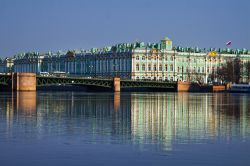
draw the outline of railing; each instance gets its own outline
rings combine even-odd
[[[113,79],[103,78],[98,78],[78,77],[53,77],[37,76],[37,86],[59,85],[69,85],[67,84],[74,85],[82,85],[97,86],[101,87],[112,88],[113,86]],[[137,80],[125,79],[121,79],[120,84],[122,89],[123,88],[144,88],[142,87],[149,88],[175,88],[176,84],[176,82],[161,81],[151,80]]]
[[[107,88],[113,88],[113,79],[111,78],[102,78],[82,77],[68,77],[70,76],[65,77],[45,76],[40,76],[38,74],[36,78],[37,86],[63,85],[80,85],[93,86]],[[169,81],[155,80],[137,80],[125,79],[121,79],[120,84],[121,88],[175,88],[176,86],[176,82]],[[12,83],[12,76],[9,74],[0,74],[0,84],[3,85],[11,85]]]

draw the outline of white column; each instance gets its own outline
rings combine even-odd
[[[41,72],[41,62],[39,61],[37,65],[37,72]]]

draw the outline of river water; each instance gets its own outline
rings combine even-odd
[[[78,165],[173,165],[249,165],[250,161],[250,95],[246,94],[200,93],[97,93],[71,92],[30,92],[6,93],[0,92],[0,166],[19,165],[43,166],[58,165],[62,166],[67,165],[73,166]]]

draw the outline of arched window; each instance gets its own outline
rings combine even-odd
[[[145,71],[145,64],[143,64],[142,67],[142,71]]]
[[[168,71],[168,66],[169,65],[165,64],[165,71]]]
[[[156,64],[154,64],[154,71],[158,70],[157,69]]]
[[[170,71],[173,71],[173,64],[171,64],[170,67]]]
[[[139,64],[136,64],[136,71],[139,71]]]
[[[148,67],[148,71],[151,71],[151,64],[149,64]]]
[[[162,65],[159,65],[159,71],[162,71]]]

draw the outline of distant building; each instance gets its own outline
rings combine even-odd
[[[8,73],[12,72],[13,68],[13,59],[12,58],[8,58],[2,59],[0,57],[0,73]]]
[[[111,47],[105,47],[100,49],[94,48],[87,50],[60,52],[54,53],[50,52],[44,55],[37,53],[27,53],[16,56],[14,60],[14,72],[33,72],[37,73],[42,72],[47,72],[62,71],[76,76],[97,77],[110,77],[119,76],[123,78],[138,80],[170,80],[175,81],[179,80],[188,81],[199,81],[207,83],[207,82],[211,81],[211,75],[215,73],[226,61],[231,60],[237,57],[240,58],[243,64],[250,61],[250,56],[247,49],[215,49],[211,48],[209,49],[191,48],[173,47],[172,40],[166,37],[158,43],[148,43],[146,44],[142,42],[117,44]],[[243,75],[242,81],[246,81],[246,76]]]
[[[13,71],[16,72],[30,72],[37,73],[41,72],[41,67],[43,60],[43,58],[44,56],[36,52],[32,53],[28,53],[20,54],[16,56],[15,56],[14,60],[14,64]]]

